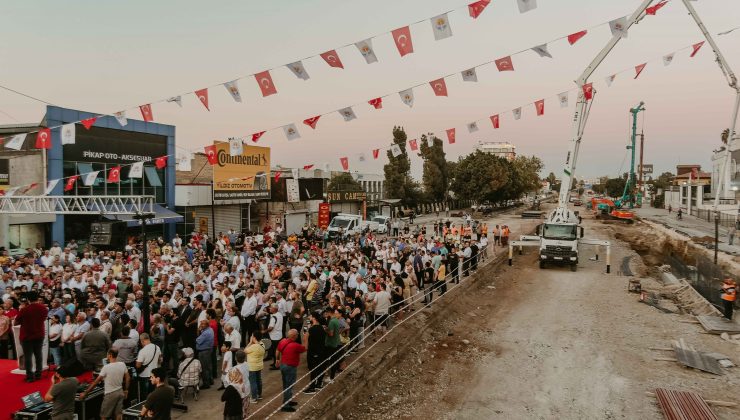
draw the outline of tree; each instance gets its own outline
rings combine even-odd
[[[360,183],[355,180],[349,172],[342,172],[332,177],[329,182],[327,188],[328,191],[362,191],[363,189]]]
[[[611,197],[622,197],[626,183],[626,179],[623,177],[619,177],[617,178],[611,178],[605,183],[606,194]]]
[[[557,179],[554,173],[552,172],[550,172],[546,179],[550,184],[551,186],[554,185],[557,181]]]
[[[420,198],[420,190],[419,186],[412,178],[410,174],[411,164],[406,149],[407,135],[402,127],[398,126],[393,128],[393,143],[399,146],[402,153],[395,157],[390,149],[387,153],[389,162],[384,167],[385,182],[387,197],[401,199],[402,204],[414,206]]]
[[[424,162],[423,167],[422,183],[427,197],[433,202],[440,202],[446,199],[449,186],[449,165],[445,158],[445,154],[443,146],[443,141],[430,133],[429,135],[421,135],[420,154]]]
[[[479,202],[483,201],[500,202],[504,200],[503,188],[510,182],[510,164],[504,159],[497,156],[476,151],[476,152],[460,158],[456,165],[453,182],[449,188],[455,192],[457,198]]]

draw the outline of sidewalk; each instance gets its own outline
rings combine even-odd
[[[673,230],[691,237],[703,237],[708,236],[714,239],[714,224],[703,219],[683,214],[682,220],[678,220],[676,212],[672,212],[670,215],[666,209],[659,209],[650,207],[634,208],[633,211],[642,218],[654,222],[659,223]],[[730,255],[740,255],[740,236],[736,235],[733,246],[728,244],[728,231],[726,227],[720,226],[719,231],[719,250]]]

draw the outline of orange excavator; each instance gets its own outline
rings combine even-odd
[[[618,220],[627,223],[633,223],[635,216],[633,212],[617,208],[616,204],[611,199],[605,198],[592,198],[591,203],[591,209],[594,210],[596,218],[608,220]]]

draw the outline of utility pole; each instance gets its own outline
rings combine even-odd
[[[142,248],[142,277],[139,279],[142,285],[143,299],[143,305],[141,309],[145,332],[149,333],[150,327],[150,310],[151,306],[150,301],[150,289],[148,267],[148,250],[146,234],[146,226],[147,220],[152,220],[156,215],[152,213],[141,213],[141,212],[134,215],[134,219],[138,220],[141,224]]]
[[[641,133],[640,147],[639,174],[639,189],[640,199],[637,201],[641,208],[642,201],[645,196],[645,191],[643,175],[643,164],[644,142],[644,133]]]

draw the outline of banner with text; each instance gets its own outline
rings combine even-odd
[[[229,155],[229,142],[214,142],[217,161],[213,166],[214,201],[223,200],[258,199],[270,199],[270,148],[244,145],[242,154],[233,156]]]

